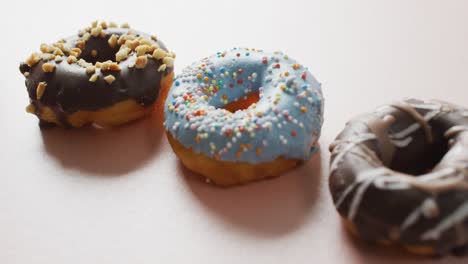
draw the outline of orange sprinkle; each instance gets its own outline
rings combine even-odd
[[[303,106],[300,108],[300,109],[302,113],[306,113],[307,112],[307,108]]]
[[[249,143],[247,145],[247,149],[251,149],[252,145],[253,144]]]
[[[287,70],[284,74],[286,77],[289,76],[289,72]]]
[[[198,142],[202,139],[201,138],[198,134],[195,139],[197,143]]]
[[[261,148],[257,148],[256,150],[256,154],[260,155],[261,153],[262,155],[262,149]]]
[[[202,76],[199,72],[197,75],[197,79],[201,79],[202,77]]]
[[[236,155],[237,158],[240,158],[241,156],[241,152],[237,152]]]
[[[240,148],[243,152],[246,148],[244,144],[240,144]]]
[[[208,77],[204,77],[204,82],[208,82],[209,80],[209,78]]]

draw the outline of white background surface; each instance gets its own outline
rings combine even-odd
[[[441,0],[295,1],[132,1],[105,3],[101,1],[10,1],[1,7],[0,100],[0,163],[2,171],[0,178],[0,264],[68,263],[360,263],[419,263],[420,259],[412,257],[398,250],[377,248],[352,239],[343,230],[327,189],[328,145],[350,117],[387,102],[409,96],[445,99],[468,107],[468,1]],[[234,46],[255,47],[269,51],[281,49],[307,66],[323,85],[326,102],[321,154],[300,168],[279,178],[227,190],[206,185],[181,167],[168,145],[161,126],[162,118],[157,116],[109,131],[53,129],[41,132],[34,116],[25,113],[28,97],[17,65],[43,42],[52,42],[74,33],[96,19],[127,22],[136,29],[155,34],[177,53],[176,72],[194,60]],[[467,259],[445,258],[427,263],[466,263]]]

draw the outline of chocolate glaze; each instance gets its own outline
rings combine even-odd
[[[108,107],[118,102],[129,99],[133,99],[143,106],[147,106],[154,103],[159,93],[161,78],[173,71],[173,67],[168,67],[163,71],[157,71],[163,62],[155,59],[149,59],[145,68],[139,69],[132,67],[135,63],[136,55],[133,51],[127,59],[120,62],[121,71],[102,71],[96,68],[96,73],[101,74],[96,82],[89,81],[92,74],[87,74],[85,68],[76,63],[68,64],[65,57],[61,62],[41,60],[30,68],[25,62],[21,63],[19,68],[22,74],[27,73],[25,82],[31,102],[35,107],[37,113],[44,106],[48,106],[56,113],[58,121],[65,127],[69,126],[66,116],[80,110],[94,111]],[[81,58],[90,63],[109,60],[115,61],[115,54],[119,49],[119,44],[113,49],[108,45],[108,40],[113,33],[118,36],[129,33],[130,29],[114,28],[105,29],[106,37],[90,37],[81,53]],[[47,86],[41,98],[37,100],[36,91],[39,82],[46,82]],[[65,43],[75,47],[81,36],[75,35],[65,39]],[[56,69],[52,72],[44,72],[41,67],[45,62],[54,64]],[[108,75],[115,76],[115,81],[109,84],[102,78]],[[167,52],[166,48],[162,42],[150,40],[154,43]],[[148,35],[132,30],[136,35],[151,39]],[[93,50],[97,51],[97,57],[90,56]]]
[[[346,219],[355,224],[359,233],[364,239],[373,241],[386,240],[405,245],[427,246],[434,249],[435,254],[442,255],[451,252],[458,255],[468,253],[468,110],[445,102],[410,99],[378,108],[375,112],[361,116],[349,122],[330,147],[332,153],[329,186],[337,210]]]

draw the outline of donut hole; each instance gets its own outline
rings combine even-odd
[[[103,38],[100,37],[96,38],[90,38],[86,43],[85,48],[86,49],[82,50],[81,57],[84,60],[90,63],[103,62],[110,60],[111,61],[116,62],[116,53],[120,50],[120,45],[116,45],[113,49],[108,43],[109,36]]]
[[[399,149],[392,162],[389,169],[407,174],[415,176],[419,176],[427,173],[433,170],[433,169],[442,159],[449,150],[449,143],[445,140],[435,140],[431,145],[429,142],[414,144],[416,146],[410,146],[406,148]],[[423,135],[417,139],[421,141],[426,141]],[[437,138],[443,138],[442,136]],[[422,144],[422,146],[418,144]]]
[[[237,101],[231,102],[222,107],[221,108],[233,113],[239,110],[243,110],[248,108],[253,104],[258,102],[259,100],[259,93],[257,92],[253,92],[255,93],[251,93],[246,96],[239,99]]]

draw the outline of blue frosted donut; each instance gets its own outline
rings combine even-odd
[[[235,162],[243,162],[251,164],[270,162],[278,158],[298,160],[308,160],[316,150],[323,119],[323,97],[320,84],[305,67],[281,52],[268,53],[260,50],[235,48],[229,51],[221,52],[196,62],[184,69],[175,79],[165,104],[165,127],[170,136],[186,148],[191,149],[195,152],[220,161]],[[246,108],[231,112],[223,108],[230,103],[242,100],[255,93],[259,94],[259,100]]]

